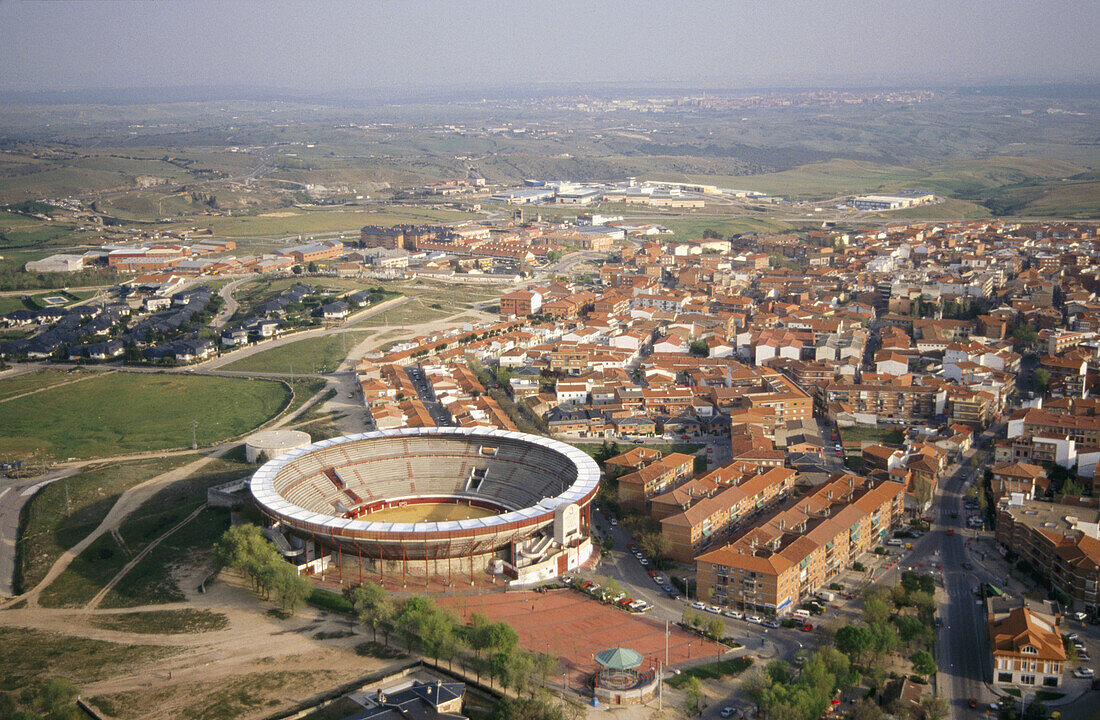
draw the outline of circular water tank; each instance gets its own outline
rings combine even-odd
[[[271,430],[257,433],[247,438],[245,442],[245,453],[247,462],[254,463],[273,459],[286,452],[309,445],[313,441],[307,432],[292,430]]]

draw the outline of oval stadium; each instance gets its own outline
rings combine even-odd
[[[339,572],[341,578],[355,576],[433,575],[448,577],[487,571],[502,574],[516,584],[531,584],[556,577],[579,566],[591,556],[590,506],[598,487],[600,469],[588,455],[573,446],[539,436],[493,429],[440,427],[388,430],[332,438],[292,450],[264,464],[250,479],[252,498],[269,523],[266,533],[287,557],[309,573]]]

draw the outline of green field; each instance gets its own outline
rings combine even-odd
[[[782,221],[760,218],[713,215],[687,218],[663,219],[651,219],[650,221],[663,225],[673,231],[675,239],[680,240],[701,238],[705,229],[715,230],[722,238],[741,233],[779,233],[788,232],[800,226],[798,224]]]
[[[0,416],[0,456],[54,458],[95,457],[187,447],[192,443],[192,422],[198,422],[194,435],[201,447],[246,433],[276,415],[289,401],[289,390],[279,382],[228,378],[146,373],[111,373],[101,377],[4,402]]]
[[[205,492],[208,487],[238,479],[254,468],[243,462],[243,452],[238,448],[227,457],[211,461],[198,472],[159,491],[124,519],[118,530],[118,538],[108,533],[96,539],[41,593],[40,602],[46,607],[79,607],[89,602],[130,560],[150,543],[165,534],[205,502]],[[200,554],[208,552],[212,543],[228,526],[228,511],[208,508],[166,538],[122,578],[103,600],[103,607],[126,607],[183,600],[184,595],[172,576],[172,570],[177,564],[193,562]]]
[[[695,181],[716,183],[722,186],[761,191],[791,199],[813,201],[831,199],[856,194],[917,189],[933,191],[947,198],[947,202],[926,208],[877,214],[884,219],[967,218],[987,217],[994,210],[1001,214],[1025,216],[1095,216],[1100,213],[1097,179],[1079,165],[1052,158],[995,155],[982,158],[916,167],[891,165],[866,161],[837,159],[803,165],[774,173],[738,176],[694,176]]]
[[[325,233],[353,233],[357,240],[359,228],[371,224],[387,226],[402,223],[433,223],[477,219],[480,215],[455,211],[415,207],[382,206],[376,210],[350,209],[304,211],[296,209],[250,216],[230,217],[206,217],[180,225],[180,229],[199,223],[204,227],[209,227],[218,237],[256,237],[279,238],[294,235],[303,235]]]
[[[209,557],[213,541],[229,528],[229,515],[227,511],[207,507],[191,521],[164,540],[129,571],[103,599],[102,607],[130,607],[182,601],[186,597],[173,574],[174,569],[181,564],[193,564]]]
[[[0,379],[0,401],[13,396],[81,378],[87,377],[87,373],[79,371],[71,373],[66,371],[46,369],[39,371],[17,375]],[[0,405],[1,410],[4,405]]]
[[[257,353],[227,365],[222,368],[229,371],[321,374],[334,372],[349,351],[359,342],[368,335],[368,331],[346,331],[328,335],[303,339]]]
[[[871,441],[888,445],[897,445],[904,442],[904,434],[901,429],[889,427],[851,427],[840,429],[841,443]]]
[[[64,550],[74,545],[98,526],[122,493],[127,489],[146,480],[195,460],[198,455],[185,455],[104,465],[55,482],[39,491],[24,507],[21,515],[18,553],[19,563],[16,573],[16,587],[22,591],[35,586],[42,578]]]

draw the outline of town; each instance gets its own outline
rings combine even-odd
[[[234,257],[232,240],[110,246],[78,258],[119,274],[120,283],[84,302],[11,312],[2,319],[27,337],[3,344],[4,359],[69,367],[156,367],[194,371],[301,333],[335,331],[352,316],[395,301],[400,284],[427,281],[480,289],[482,319],[403,338],[348,358],[347,404],[359,408],[362,430],[393,432],[403,428],[522,432],[570,442],[597,460],[603,477],[592,516],[593,559],[554,580],[644,618],[664,618],[696,633],[710,612],[709,637],[796,664],[806,662],[805,641],[828,632],[856,664],[835,621],[893,636],[876,650],[877,663],[898,655],[897,638],[910,630],[867,617],[879,588],[931,579],[920,617],[938,627],[937,637],[903,642],[924,649],[893,661],[912,665],[898,683],[875,677],[862,681],[924,713],[936,696],[927,684],[976,708],[1014,708],[1012,688],[1033,686],[1019,701],[1077,696],[1093,682],[1086,639],[1100,622],[1097,466],[1100,413],[1093,394],[1100,365],[1095,226],[1086,223],[900,222],[874,227],[679,239],[593,212],[580,212],[573,221],[514,218],[433,225],[365,226],[356,240],[311,242],[254,259]],[[297,562],[324,586],[347,587],[345,561],[318,544]],[[285,289],[237,301],[231,291],[253,278],[281,278]],[[333,278],[374,283],[359,292],[332,289]],[[57,256],[28,269],[66,273]],[[635,688],[643,701],[659,683],[653,674]],[[980,648],[968,640],[985,627]]]

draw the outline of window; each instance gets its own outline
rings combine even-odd
[[[998,673],[998,682],[1007,683],[1012,683],[1013,679],[1012,673],[1007,673],[1001,672],[1003,673]]]
[[[1021,675],[1020,680],[1021,684],[1031,685],[1035,684],[1035,675]]]
[[[1029,646],[1025,646],[1021,648],[1021,652],[1025,654],[1036,655],[1038,650],[1033,646]]]
[[[1059,677],[1048,676],[1044,678],[1043,683],[1044,686],[1054,687],[1058,686],[1059,682]]]

